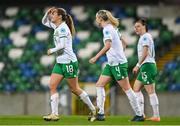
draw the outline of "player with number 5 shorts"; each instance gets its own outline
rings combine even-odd
[[[134,74],[138,74],[133,88],[138,98],[138,101],[141,108],[141,110],[145,117],[144,110],[144,99],[143,95],[141,91],[142,87],[144,87],[148,94],[149,95],[150,103],[152,107],[153,112],[153,116],[152,117],[147,119],[148,120],[159,122],[160,121],[159,108],[159,103],[157,95],[155,91],[155,78],[157,74],[157,69],[155,59],[154,41],[150,33],[148,33],[148,29],[147,25],[146,20],[141,18],[136,21],[134,27],[136,34],[140,36],[137,46],[138,58],[138,62],[134,68],[133,71]]]

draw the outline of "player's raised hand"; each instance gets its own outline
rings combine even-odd
[[[52,7],[48,9],[47,12],[49,14],[53,13],[52,12],[55,8],[56,7]]]

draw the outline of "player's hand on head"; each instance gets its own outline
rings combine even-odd
[[[51,14],[55,8],[56,7],[53,7],[49,8],[47,12],[49,13],[47,14]]]

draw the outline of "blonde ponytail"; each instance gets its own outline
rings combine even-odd
[[[109,20],[114,27],[118,27],[119,25],[119,20],[112,15],[111,12],[107,11],[106,10],[106,14]]]
[[[111,12],[107,10],[99,10],[96,15],[100,16],[104,21],[110,21],[110,22],[114,27],[118,27],[119,25],[119,20],[113,16]]]

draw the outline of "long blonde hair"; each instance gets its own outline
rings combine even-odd
[[[100,17],[105,21],[110,21],[110,22],[114,27],[118,27],[119,26],[119,22],[118,18],[115,18],[110,11],[106,10],[100,10],[95,14]]]

